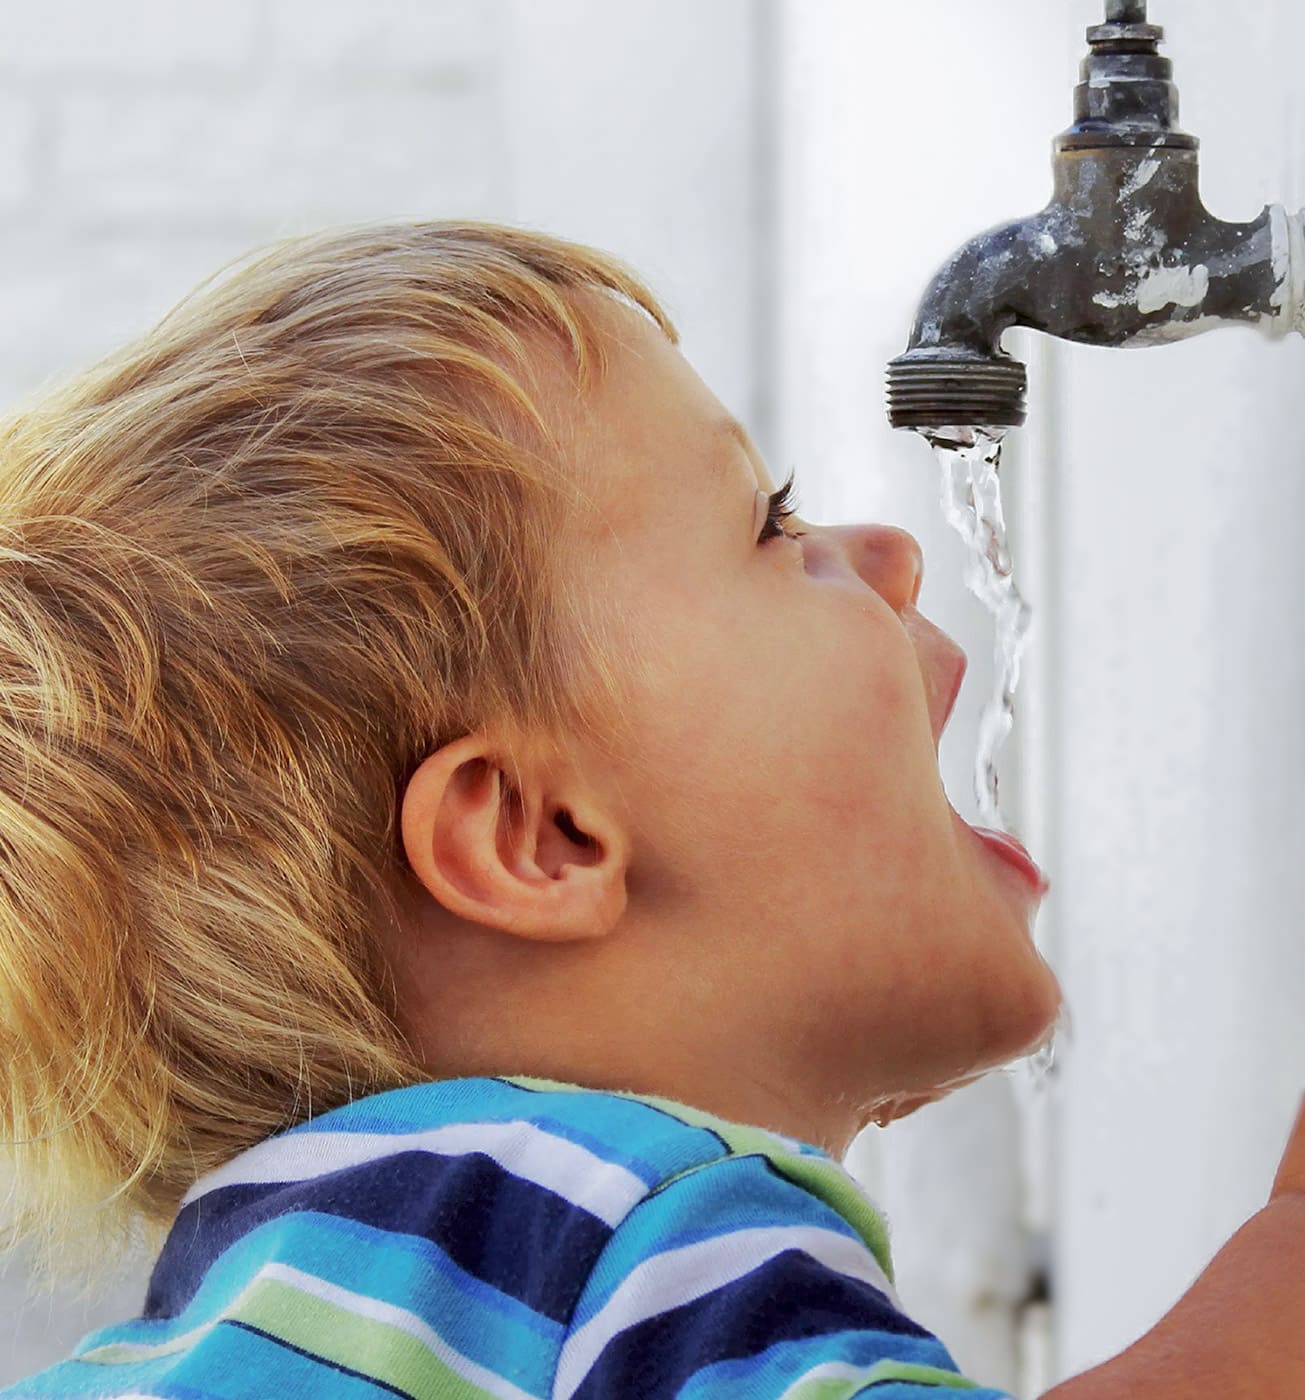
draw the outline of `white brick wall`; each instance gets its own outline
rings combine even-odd
[[[149,326],[206,275],[254,245],[326,225],[384,218],[469,217],[524,224],[609,248],[643,272],[670,307],[694,365],[766,449],[766,397],[756,375],[765,354],[758,309],[755,15],[767,0],[536,0],[222,0],[221,5],[142,0],[45,0],[0,6],[0,405],[51,377],[74,371]],[[0,1387],[64,1357],[84,1332],[138,1313],[150,1261],[146,1260],[90,1310],[26,1302],[22,1257],[0,1258]]]
[[[444,83],[447,74],[460,81],[492,71],[511,15],[500,0],[433,3],[428,0],[381,0],[371,5],[360,5],[353,0],[319,0],[309,8],[300,0],[272,0],[265,8],[265,27],[259,37],[266,46],[266,60],[306,76],[390,85],[405,78],[420,83]]]
[[[465,72],[438,83],[340,87],[327,82],[287,85],[268,79],[227,91],[141,87],[127,103],[117,93],[76,91],[54,103],[45,197],[75,217],[129,228],[158,219],[181,230],[234,222],[238,229],[333,222],[367,214],[410,217],[487,204],[492,193],[496,134],[491,124],[478,118],[489,99],[484,86]]]
[[[8,399],[47,376],[75,368],[147,326],[218,265],[254,245],[324,225],[390,217],[490,216],[505,203],[494,45],[505,14],[500,0],[361,3],[357,0],[232,0],[220,6],[184,6],[153,0],[103,6],[88,0],[60,0],[49,5],[0,7],[0,214],[6,225],[0,287],[6,333],[0,343],[0,394]]]
[[[37,171],[37,124],[35,104],[24,96],[0,94],[0,215],[6,219],[19,216],[33,204],[38,186]]]
[[[201,74],[229,72],[252,61],[265,7],[256,0],[227,0],[220,6],[185,6],[160,0],[117,0],[111,5],[93,5],[81,0],[42,0],[41,6],[6,6],[0,9],[0,79],[6,82],[45,84],[73,78],[112,86],[154,75],[190,80]]]

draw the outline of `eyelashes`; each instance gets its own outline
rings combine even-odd
[[[788,534],[784,527],[788,519],[797,513],[799,503],[796,489],[795,470],[791,470],[787,479],[779,489],[770,495],[767,517],[758,540],[759,544]],[[801,538],[801,532],[797,532],[791,538]]]

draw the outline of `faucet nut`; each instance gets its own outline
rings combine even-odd
[[[928,429],[954,426],[1019,427],[1026,419],[1027,370],[1021,362],[1003,353],[994,356],[916,349],[892,361],[887,369],[888,415],[894,428]]]
[[[1173,80],[1173,63],[1158,52],[1165,30],[1145,22],[1145,5],[1124,4],[1109,7],[1109,23],[1088,28],[1090,51],[1081,66],[1080,82],[1074,93],[1074,125],[1056,141],[1057,152],[1131,145],[1195,150],[1199,142],[1178,129],[1179,95]]]
[[[1090,45],[1099,50],[1108,45],[1107,52],[1153,52],[1164,39],[1165,32],[1163,27],[1145,23],[1108,23],[1101,25],[1088,27],[1087,38]]]

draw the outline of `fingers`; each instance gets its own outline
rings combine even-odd
[[[1305,1098],[1302,1099],[1269,1196],[1270,1201],[1289,1192],[1305,1192]]]

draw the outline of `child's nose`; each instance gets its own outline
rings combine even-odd
[[[898,612],[917,601],[923,581],[923,556],[920,544],[910,532],[898,527],[872,524],[834,527],[831,533],[841,538],[849,560],[860,576]]]

